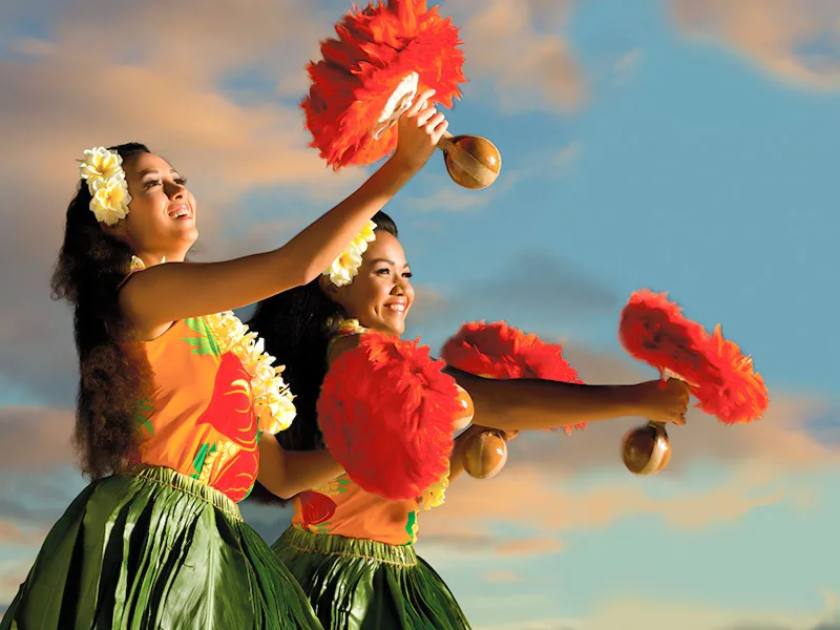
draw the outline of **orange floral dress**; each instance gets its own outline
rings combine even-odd
[[[274,418],[258,418],[254,403],[254,382],[240,356],[232,350],[226,351],[210,316],[189,318],[175,322],[166,332],[157,338],[140,344],[152,370],[151,396],[138,404],[137,424],[140,432],[139,459],[142,464],[171,468],[222,492],[235,502],[242,501],[250,492],[257,475],[259,457],[257,443],[262,431],[277,432],[281,427]]]

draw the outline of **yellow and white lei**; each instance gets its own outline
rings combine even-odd
[[[127,216],[129,210],[128,205],[131,201],[120,154],[102,147],[95,147],[84,151],[84,157],[80,165],[80,175],[82,179],[86,180],[91,197],[89,207],[99,222],[112,226]]]
[[[221,353],[231,352],[237,356],[250,377],[254,408],[260,431],[275,434],[289,427],[294,419],[296,412],[291,391],[281,375],[285,368],[274,364],[275,358],[264,351],[264,340],[251,330],[230,310],[204,317],[219,347]]]
[[[368,243],[374,241],[376,225],[373,221],[369,221],[363,229],[351,242],[347,248],[335,259],[329,268],[322,274],[328,276],[333,284],[338,287],[349,285],[357,274],[362,262],[362,256],[367,249]]]

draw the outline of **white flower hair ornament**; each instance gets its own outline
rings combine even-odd
[[[362,262],[362,256],[368,247],[368,243],[375,240],[376,222],[368,221],[367,225],[353,240],[350,244],[333,262],[329,268],[323,274],[329,277],[332,283],[338,287],[349,285],[357,274]]]
[[[112,226],[127,216],[131,199],[129,194],[121,157],[117,152],[109,150],[103,147],[95,147],[84,151],[84,158],[80,162],[80,174],[82,179],[86,180],[91,197],[90,208],[99,222]]]

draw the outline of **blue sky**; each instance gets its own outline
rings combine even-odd
[[[565,1],[457,0],[441,6],[461,26],[469,80],[462,101],[448,114],[452,131],[488,135],[503,152],[503,173],[494,187],[484,192],[463,191],[450,182],[438,157],[390,204],[415,274],[419,297],[409,330],[435,348],[466,319],[501,319],[567,344],[571,360],[591,382],[632,382],[652,373],[624,355],[616,339],[617,315],[631,291],[644,287],[670,292],[690,316],[710,327],[717,323],[753,357],[770,388],[771,408],[761,424],[727,428],[696,412],[685,428],[671,431],[676,455],[670,469],[657,478],[630,478],[617,460],[619,438],[636,420],[602,423],[568,438],[557,434],[522,436],[513,444],[505,473],[493,481],[459,480],[444,507],[422,517],[419,549],[446,579],[478,628],[840,628],[840,558],[834,532],[840,517],[840,390],[837,272],[840,266],[836,180],[840,123],[840,6],[830,1],[758,0]],[[161,13],[139,3],[42,1],[0,8],[0,131],[9,143],[0,156],[3,197],[0,278],[6,299],[2,310],[0,372],[0,606],[13,595],[49,526],[82,485],[68,445],[76,374],[68,309],[47,299],[47,278],[60,236],[62,211],[74,187],[74,160],[83,147],[138,138],[156,148],[188,175],[202,209],[202,240],[195,257],[208,261],[278,245],[357,185],[370,169],[331,173],[309,148],[296,103],[307,87],[303,67],[349,2],[255,2],[248,13],[186,2]],[[248,515],[268,539],[281,531],[289,514],[248,507]]]

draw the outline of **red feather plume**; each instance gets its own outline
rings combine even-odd
[[[563,350],[560,344],[546,343],[534,334],[528,334],[503,322],[470,322],[463,325],[456,335],[447,341],[442,350],[442,357],[449,366],[480,376],[498,379],[511,379],[534,378],[563,382],[582,383],[573,367],[563,358]],[[586,423],[577,423],[573,428],[583,428]],[[564,427],[567,433],[571,431],[571,427]]]
[[[451,108],[454,98],[460,97],[459,85],[465,81],[462,69],[464,60],[458,31],[449,18],[440,17],[437,7],[427,9],[425,0],[391,0],[386,4],[373,2],[363,10],[352,9],[335,27],[338,39],[327,39],[320,44],[323,59],[309,64],[307,69],[312,82],[308,96],[302,101],[307,127],[314,137],[311,146],[319,149],[320,155],[336,170],[348,164],[369,164],[392,152],[396,147],[397,133],[395,128],[386,129],[377,139],[373,137],[372,130],[390,95],[409,72],[419,74],[418,94],[427,89],[436,89],[433,101]]]
[[[415,498],[447,472],[453,444],[453,419],[458,412],[457,391],[455,380],[441,372],[444,362],[431,360],[428,347],[375,332],[369,331],[362,335],[358,346],[341,354],[332,364],[323,383],[317,407],[320,426],[327,447],[353,481],[367,491],[391,499]]]
[[[620,341],[630,354],[663,372],[670,371],[687,381],[693,394],[698,398],[700,408],[726,423],[749,422],[761,416],[768,406],[767,390],[760,375],[754,371],[751,358],[743,355],[735,342],[724,339],[718,326],[711,336],[700,324],[685,317],[678,305],[668,300],[666,294],[658,294],[645,289],[633,293],[622,312],[619,328]]]
[[[701,409],[718,417],[721,421],[729,424],[749,422],[758,418],[766,411],[769,403],[767,390],[761,375],[754,371],[752,359],[742,353],[738,345],[732,341],[724,338],[719,324],[707,340],[706,356],[719,373],[719,381],[698,394]]]

